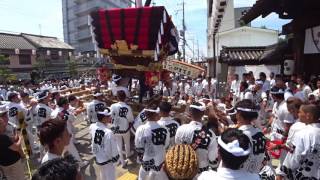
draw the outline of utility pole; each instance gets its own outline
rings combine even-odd
[[[182,35],[183,37],[183,61],[186,62],[186,58],[185,60],[186,56],[185,57],[186,50],[185,52],[186,42],[185,33],[186,29],[185,24],[185,4],[184,0],[183,1],[182,6],[183,4],[183,10],[182,8],[183,12],[183,17],[182,21],[183,31]]]
[[[42,28],[40,23],[39,25],[39,32],[41,36],[42,34]]]
[[[151,1],[153,0],[146,0],[145,5],[145,7],[147,7],[151,5]]]
[[[138,7],[142,7],[143,5],[142,4],[142,0],[136,0],[135,4],[137,8]]]
[[[199,62],[199,43],[197,39],[197,59]]]

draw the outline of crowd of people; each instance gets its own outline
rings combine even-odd
[[[82,179],[80,169],[91,163],[82,159],[76,146],[78,142],[75,136],[77,129],[73,124],[77,121],[87,120],[91,140],[89,148],[94,156],[94,162],[99,168],[99,180],[116,180],[116,167],[128,168],[129,159],[141,164],[138,175],[138,180],[195,179],[203,180],[212,179],[240,180],[273,179],[320,179],[320,79],[312,78],[308,83],[303,76],[295,75],[288,77],[271,73],[269,79],[262,71],[257,78],[250,72],[243,74],[241,79],[236,73],[225,90],[225,96],[217,97],[219,89],[216,79],[199,76],[196,80],[185,76],[171,74],[170,78],[149,89],[145,96],[148,101],[140,112],[134,112],[133,102],[140,87],[137,80],[116,75],[107,83],[102,83],[93,77],[77,79],[46,81],[36,85],[29,82],[16,86],[0,86],[0,179],[21,180],[27,177],[25,169],[30,173],[29,158],[36,158],[40,165],[31,176],[33,180],[58,179],[65,180]],[[74,87],[92,93],[93,100],[85,102],[71,92]],[[271,160],[275,158],[280,159],[276,168]],[[108,103],[107,99],[114,99],[113,103]]]

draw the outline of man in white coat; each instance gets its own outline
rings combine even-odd
[[[119,159],[119,155],[118,150],[117,150],[115,141],[116,141],[115,137],[113,133],[107,126],[108,123],[111,123],[111,110],[107,107],[106,110],[102,112],[98,112],[97,115],[98,121],[90,125],[90,131],[92,139],[92,152],[95,157],[96,161],[96,165],[97,164],[100,170],[100,179],[103,180],[114,180],[116,179],[115,174],[116,170],[115,167],[115,163],[117,163]]]
[[[294,136],[291,143],[293,148],[291,152],[288,153],[281,167],[281,171],[285,173],[286,178],[295,180],[296,179],[308,179],[313,180],[320,179],[320,122],[319,124],[320,112],[319,108],[315,105],[301,105],[299,112],[299,118],[301,122],[306,124],[305,128],[297,132]]]
[[[217,147],[216,136],[213,131],[209,129],[204,127],[201,122],[205,111],[206,107],[204,103],[195,103],[191,105],[189,109],[192,120],[189,124],[185,124],[180,126],[177,130],[175,138],[175,144],[190,144],[194,148],[196,152],[198,157],[199,173],[206,171],[210,169],[210,167],[215,168],[217,167],[217,158],[218,156],[217,151]]]
[[[129,131],[134,120],[134,118],[132,110],[130,106],[125,103],[126,95],[124,91],[121,90],[117,92],[118,102],[111,105],[110,110],[111,108],[112,118],[112,125],[111,129],[114,133],[115,134],[116,142],[120,157],[120,160],[123,167],[127,165],[127,161],[125,161],[122,153],[123,145],[123,140],[124,142],[126,154],[126,158],[128,158],[134,153],[130,151],[130,131]]]
[[[212,180],[210,179],[219,180],[260,180],[259,175],[250,173],[244,169],[240,169],[243,164],[248,158],[251,150],[250,146],[250,142],[249,138],[238,129],[229,128],[224,132],[222,134],[218,139],[219,150],[218,153],[221,158],[222,162],[220,167],[215,171],[206,171],[201,174],[198,178],[198,180]]]
[[[135,139],[135,147],[138,154],[139,161],[141,162],[141,166],[139,172],[139,180],[144,180],[148,179],[157,180],[164,180],[169,179],[163,170],[163,165],[165,158],[166,150],[169,145],[170,137],[167,129],[159,125],[157,122],[159,118],[159,108],[154,107],[152,108],[147,108],[144,110],[148,120],[146,124],[142,125],[137,129]]]
[[[97,112],[105,111],[104,110],[106,106],[106,103],[102,101],[103,99],[103,94],[99,92],[95,92],[93,96],[95,96],[94,97],[93,101],[88,104],[87,109],[87,118],[90,123],[94,123],[98,121],[97,116]]]
[[[167,128],[168,131],[170,136],[170,147],[172,147],[175,143],[175,135],[177,130],[179,126],[179,123],[172,119],[174,118],[170,117],[170,113],[172,106],[170,103],[166,102],[161,102],[159,106],[160,110],[160,115],[161,117],[159,121],[158,122],[159,125],[163,127]]]

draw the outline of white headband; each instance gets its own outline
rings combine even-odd
[[[239,141],[237,140],[235,140],[226,144],[222,141],[221,136],[218,139],[218,143],[223,149],[232,154],[235,156],[239,157],[241,156],[245,156],[249,155],[250,151],[251,151],[249,147],[247,150],[245,150],[239,146]]]
[[[155,109],[144,109],[144,111],[156,113],[159,113],[160,112],[160,108],[158,106],[157,109],[153,110]]]
[[[236,110],[246,112],[258,112],[258,110],[254,109],[245,108],[237,107]]]
[[[92,96],[96,97],[101,96],[104,94],[100,93],[97,93]]]
[[[206,108],[205,104],[200,102],[201,106],[194,105],[190,105],[190,108],[192,108],[196,109],[200,111],[205,111],[206,109]]]
[[[277,90],[279,91],[270,91],[271,94],[284,94],[284,91],[281,89]]]
[[[233,110],[235,111],[228,113],[229,116],[234,115],[237,113],[237,110]]]

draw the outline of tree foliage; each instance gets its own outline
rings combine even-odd
[[[71,77],[75,77],[78,75],[77,66],[77,62],[76,64],[75,60],[71,59],[67,62],[68,66],[68,69]]]
[[[6,57],[2,55],[0,55],[0,80],[1,82],[5,82],[6,84],[6,82],[11,80],[15,80],[15,74],[14,76],[8,66],[10,63],[10,62],[9,58]]]

